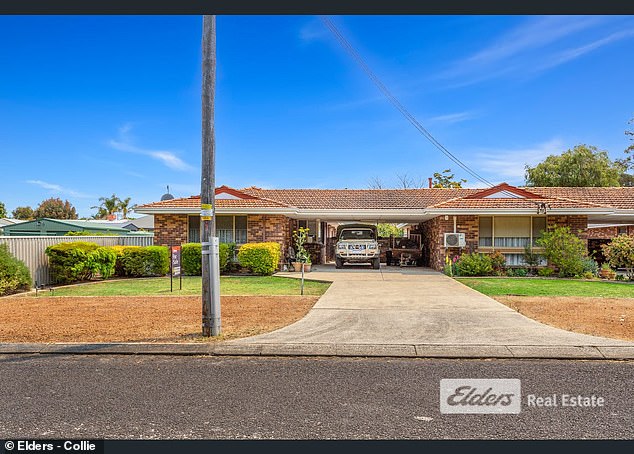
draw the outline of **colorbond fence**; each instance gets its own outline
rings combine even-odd
[[[49,246],[64,242],[74,242],[81,241],[92,242],[104,246],[124,245],[129,246],[148,246],[153,244],[153,236],[148,235],[140,236],[128,235],[130,236],[0,236],[0,244],[7,244],[10,252],[17,258],[24,262],[30,270],[33,284],[44,285],[52,283],[48,258],[45,253],[45,249]]]

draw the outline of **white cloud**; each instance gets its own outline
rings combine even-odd
[[[489,175],[493,175],[498,179],[502,178],[503,181],[515,183],[523,183],[525,174],[525,165],[533,166],[545,159],[548,155],[559,154],[564,151],[564,144],[562,140],[555,138],[548,141],[525,148],[515,149],[482,149],[476,150],[472,153],[477,160],[472,161],[472,166],[478,169],[480,174]]]
[[[178,157],[174,151],[168,150],[155,150],[143,148],[132,144],[129,134],[133,127],[131,123],[127,123],[119,128],[119,134],[120,138],[118,140],[112,139],[108,141],[108,145],[115,150],[149,156],[150,157],[161,162],[168,167],[175,170],[184,171],[190,171],[195,169]]]
[[[58,184],[46,182],[41,180],[27,180],[26,183],[38,186],[49,191],[53,194],[66,195],[79,198],[94,198],[95,196],[79,192],[62,186]]]
[[[441,115],[430,118],[426,121],[429,123],[446,123],[451,124],[460,122],[465,121],[471,119],[475,117],[475,113],[470,111],[463,111],[465,112],[460,112],[448,114]]]
[[[328,32],[319,19],[313,19],[307,23],[300,29],[299,33],[299,37],[301,41],[306,42],[311,42],[316,40],[323,39],[328,36]]]
[[[634,36],[634,30],[625,30],[613,33],[603,38],[582,46],[566,50],[552,57],[551,60],[542,65],[539,70],[549,69],[580,57],[588,53],[607,45],[620,40]]]
[[[531,18],[513,29],[502,34],[490,44],[466,58],[451,64],[448,69],[438,74],[438,79],[460,80],[451,87],[459,87],[472,84],[513,74],[523,75],[556,66],[556,63],[548,66],[538,64],[543,60],[545,55],[552,54],[552,47],[566,38],[576,35],[600,24],[606,20],[602,17],[556,16],[547,16],[536,18]]]

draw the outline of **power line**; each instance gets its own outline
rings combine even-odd
[[[327,16],[320,16],[321,20],[324,24],[332,33],[339,43],[353,58],[361,67],[366,74],[388,100],[413,126],[439,150],[446,156],[461,168],[475,178],[489,186],[495,186],[470,168],[465,164],[438,141],[402,104],[390,91],[374,73],[359,54],[335,25]]]

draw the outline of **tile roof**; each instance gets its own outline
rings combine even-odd
[[[413,189],[264,189],[251,187],[235,191],[236,194],[244,194],[253,198],[231,199],[216,199],[216,206],[220,208],[290,208],[320,210],[341,210],[422,209],[432,208],[437,209],[534,208],[536,203],[545,202],[553,209],[613,208],[634,210],[634,187],[599,188],[537,187],[524,188],[529,192],[544,198],[496,198],[478,197],[478,193],[489,190],[464,188],[454,189],[435,188]],[[188,208],[195,210],[200,208],[200,196],[154,202],[139,206],[138,210],[149,209],[177,209]]]

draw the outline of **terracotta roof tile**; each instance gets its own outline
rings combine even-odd
[[[412,189],[266,189],[251,187],[238,191],[255,198],[249,199],[216,199],[217,207],[236,208],[261,207],[311,209],[353,209],[357,210],[370,209],[395,209],[456,208],[521,208],[534,207],[536,202],[545,202],[552,208],[595,208],[608,207],[620,209],[634,209],[634,188],[574,188],[552,187],[531,187],[525,189],[544,198],[540,199],[516,198],[464,198],[484,191],[480,189],[442,189],[438,188]],[[188,197],[151,203],[139,206],[138,209],[156,209],[183,208],[200,209],[200,196]]]

